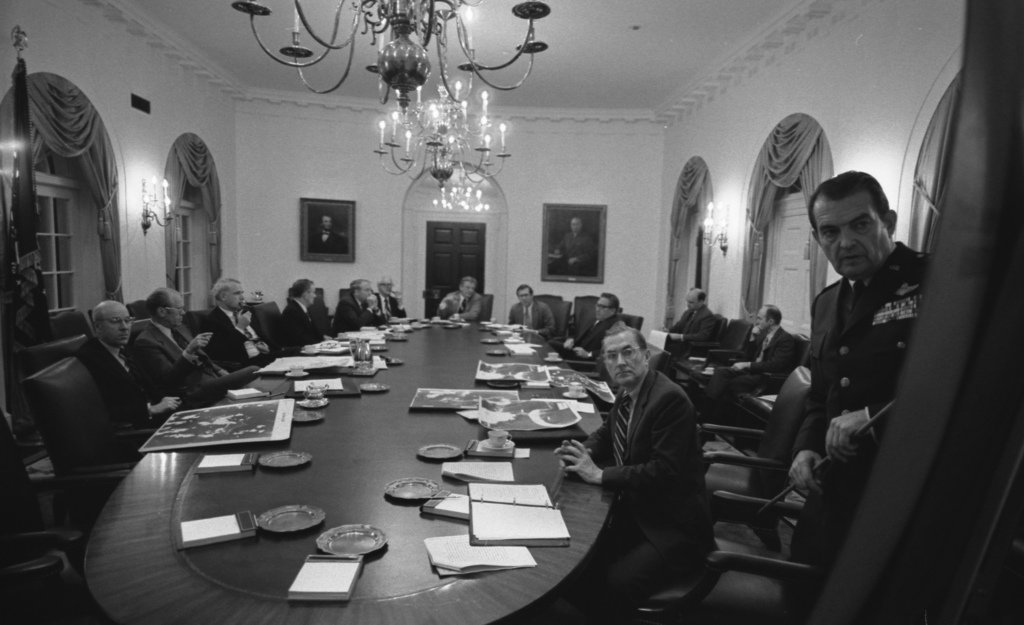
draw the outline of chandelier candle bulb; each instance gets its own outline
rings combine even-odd
[[[384,142],[384,138],[386,125],[385,121],[381,120],[378,125],[380,130],[380,146],[383,150]]]
[[[297,6],[294,13],[294,23],[293,32],[297,35],[300,31],[300,18]]]
[[[407,156],[410,153],[411,139],[412,134],[411,131],[407,130],[405,134],[406,141],[406,145],[405,150]]]
[[[505,123],[501,123],[499,126],[501,146],[501,152],[504,153],[505,151],[505,139],[507,127]]]

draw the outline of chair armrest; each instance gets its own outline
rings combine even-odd
[[[581,372],[596,372],[596,362],[587,360],[565,360],[565,364],[569,365],[574,371]]]
[[[720,573],[734,571],[783,580],[822,582],[824,572],[820,567],[781,560],[755,555],[723,551],[713,551],[706,557],[706,565],[712,571]]]
[[[711,496],[712,501],[724,502],[736,508],[741,507],[750,509],[752,512],[756,512],[764,506],[768,504],[769,500],[756,497],[747,496],[720,490],[715,490]],[[782,515],[794,517],[798,516],[802,513],[804,505],[801,503],[789,500],[783,500],[772,504],[766,512],[771,511]]]
[[[36,580],[59,574],[64,567],[62,558],[52,555],[46,555],[25,562],[21,562],[0,567],[0,586]]]
[[[758,395],[777,395],[790,374],[773,373],[771,374],[764,374],[762,377],[762,386],[760,392],[756,393]]]
[[[710,434],[727,435],[738,437],[754,439],[761,439],[764,435],[764,430],[760,429],[735,427],[710,423],[706,423],[699,426],[702,431]]]
[[[710,349],[707,353],[707,363],[710,364],[714,363],[719,364],[731,364],[745,357],[745,353],[741,350],[715,349]]]
[[[705,452],[703,455],[704,462],[708,464],[722,464],[747,467],[755,469],[760,469],[784,471],[788,471],[791,465],[769,458],[761,458],[726,452]]]
[[[55,528],[50,530],[4,535],[0,536],[0,548],[6,554],[14,550],[28,550],[43,551],[51,549],[63,549],[71,547],[84,541],[84,534],[78,530],[67,528]]]
[[[63,476],[59,479],[65,479],[73,477],[86,478],[112,477],[119,476],[123,477],[127,475],[135,465],[134,463],[115,463],[117,464],[99,465],[95,465],[84,467],[79,467],[69,474]]]

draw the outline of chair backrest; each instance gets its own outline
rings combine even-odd
[[[256,319],[260,331],[265,334],[265,338],[274,346],[280,346],[284,344],[281,336],[282,314],[278,305],[275,301],[271,301],[256,305],[251,308],[254,320]]]
[[[350,294],[351,290],[351,288],[339,288],[339,302]]]
[[[642,316],[620,313],[620,317],[626,325],[639,331],[642,327],[644,319]]]
[[[581,328],[588,328],[593,324],[596,319],[596,312],[595,307],[599,297],[595,296],[578,296],[574,299],[573,310],[573,333],[579,332]]]
[[[128,345],[132,346],[139,335],[152,321],[148,318],[144,319],[137,319],[132,323]]]
[[[542,301],[548,304],[552,301],[564,301],[563,297],[558,295],[550,294],[538,294],[534,296],[535,301],[536,300]]]
[[[64,359],[25,379],[23,383],[24,392],[57,474],[67,475],[82,467],[111,464],[133,460],[135,456],[119,445],[99,390],[87,368],[75,357]]]
[[[478,321],[488,321],[492,318],[494,294],[481,294],[482,299],[480,317],[479,315]]]
[[[715,324],[712,334],[712,338],[710,340],[713,342],[720,342],[727,325],[727,319],[718,314],[714,314]]]
[[[720,345],[720,349],[735,350],[742,350],[748,340],[753,325],[744,319],[729,319],[721,332],[719,340]]]
[[[783,461],[788,464],[791,460],[792,450],[796,437],[803,422],[805,413],[805,403],[810,391],[811,377],[809,369],[801,366],[796,368],[788,377],[779,392],[771,412],[757,452],[759,457]],[[763,470],[758,472],[761,492],[773,494],[782,489],[787,478],[785,472]]]
[[[649,346],[651,354],[649,361],[649,367],[653,370],[667,375],[671,358],[669,353],[655,346]]]
[[[138,320],[145,319],[149,319],[151,315],[146,305],[146,301],[141,299],[125,304],[131,316]]]
[[[553,337],[563,337],[567,336],[568,330],[569,320],[572,303],[560,299],[546,302],[551,310],[554,319],[555,327]]]
[[[0,505],[0,536],[26,532],[40,531],[44,529],[44,522],[36,499],[36,495],[26,471],[12,433],[5,418],[0,418],[0,490],[3,494],[3,505]]]
[[[203,321],[209,312],[210,309],[204,309],[200,310],[191,310],[186,312],[184,318],[184,322],[194,336],[200,333]]]
[[[807,336],[800,334],[793,334],[795,342],[796,360],[798,366],[810,366],[810,340]]]
[[[17,352],[22,377],[28,377],[57,362],[72,355],[89,339],[84,335],[76,336],[26,348]]]
[[[310,318],[319,335],[325,335],[330,334],[330,326],[331,324],[329,311],[325,303],[323,288],[315,287],[316,296],[315,300],[308,310]]]
[[[75,310],[59,313],[50,319],[53,338],[58,339],[68,338],[80,335],[84,335],[90,338],[93,336],[93,330],[88,318],[82,311]]]

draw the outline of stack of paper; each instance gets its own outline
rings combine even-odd
[[[251,512],[245,511],[236,514],[190,521],[183,521],[180,526],[180,537],[179,548],[185,548],[239,539],[255,536],[256,524],[255,519]]]
[[[249,471],[253,470],[258,459],[258,454],[254,453],[242,453],[238,454],[228,454],[204,455],[195,470],[195,473],[209,473],[242,471]]]
[[[502,503],[488,503],[473,501],[471,496],[470,529],[470,545],[568,546],[570,537],[560,510],[552,507]]]
[[[310,555],[306,560],[288,591],[288,599],[293,600],[349,600],[362,567],[362,556]]]
[[[440,576],[467,574],[476,572],[536,566],[536,562],[526,547],[508,546],[471,546],[468,535],[428,538],[424,540],[430,560]]]
[[[469,520],[469,497],[466,495],[451,493],[448,491],[441,491],[436,497],[424,503],[420,508],[421,512],[425,514],[430,514],[465,520]],[[441,494],[445,494],[444,498]]]
[[[251,399],[260,397],[269,396],[269,393],[255,388],[244,388],[240,389],[229,389],[227,392],[227,397],[232,400]]]
[[[469,482],[510,482],[514,481],[512,465],[510,462],[444,462],[442,466],[442,475]]]

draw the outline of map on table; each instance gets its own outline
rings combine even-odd
[[[214,445],[276,441],[288,439],[290,435],[294,400],[290,399],[234,404],[179,412],[172,415],[150,438],[140,449],[142,453]]]
[[[578,372],[570,370],[553,367],[548,367],[552,387],[568,387],[570,383],[577,382],[583,385],[585,389],[604,401],[608,403],[614,403],[615,397],[607,383],[603,381],[592,379]]]
[[[353,367],[355,363],[352,356],[297,356],[278,358],[257,372],[263,374],[284,374],[289,372],[291,368],[297,366],[306,369],[319,369],[335,367]]]
[[[478,414],[480,424],[490,429],[500,429],[510,431],[525,431],[568,427],[580,421],[581,417],[572,408],[575,402],[555,400],[526,400],[500,403],[482,398]]]
[[[424,410],[456,410],[477,409],[481,398],[508,402],[520,400],[518,391],[441,389],[417,389],[417,390],[409,409]]]
[[[548,368],[542,365],[519,363],[489,363],[479,360],[476,379],[484,381],[489,380],[512,380],[542,382],[549,382]]]

